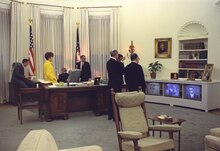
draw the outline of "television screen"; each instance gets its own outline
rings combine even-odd
[[[160,91],[161,89],[161,84],[160,83],[156,83],[151,82],[147,83],[146,95],[147,94],[152,95],[161,95]]]
[[[184,98],[187,99],[197,100],[200,101],[201,99],[201,86],[199,85],[184,85]]]
[[[164,86],[164,94],[165,96],[174,97],[181,97],[181,93],[180,88],[181,90],[180,84],[170,83],[165,83]]]

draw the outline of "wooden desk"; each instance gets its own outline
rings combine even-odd
[[[71,112],[78,112],[83,111],[92,110],[96,116],[100,115],[107,112],[107,107],[109,96],[109,91],[107,85],[100,85],[94,86],[96,85],[92,86],[67,86],[53,87],[45,86],[44,96],[46,104],[46,113],[45,117],[48,121],[52,118],[58,116],[62,116],[65,118],[63,119],[68,119],[68,113]]]

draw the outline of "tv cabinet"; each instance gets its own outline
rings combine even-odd
[[[211,110],[218,109],[220,108],[220,100],[219,102],[220,94],[219,92],[220,88],[220,81],[216,81],[214,80],[211,82],[205,82],[200,80],[190,81],[183,79],[178,80],[162,79],[148,79],[147,78],[146,83],[159,83],[162,85],[161,90],[161,94],[159,95],[152,95],[146,94],[146,96],[145,101],[148,102],[158,103],[171,105],[172,106],[179,106],[192,108],[202,110],[207,112]],[[201,87],[201,101],[197,100],[185,99],[184,96],[184,85],[189,85],[187,84],[196,85],[200,85]],[[182,88],[182,92],[180,97],[172,97],[164,96],[164,85],[165,83],[169,83],[180,84],[180,85]]]

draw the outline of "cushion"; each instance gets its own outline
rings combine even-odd
[[[138,141],[139,147],[140,147],[140,151],[157,151],[168,150],[174,148],[174,143],[172,139],[157,138],[153,137],[145,137],[147,138],[143,138]],[[126,151],[134,151],[134,148],[133,141],[127,141],[122,143],[122,149]]]
[[[92,145],[92,146],[78,147],[80,148],[65,149],[59,150],[60,151],[102,151],[104,150],[100,147],[96,145]]]
[[[118,106],[121,107],[133,107],[141,105],[143,102],[144,104],[145,94],[143,92],[139,92],[133,91],[135,92],[130,92],[116,93],[115,98],[115,100]]]
[[[205,143],[206,149],[211,150],[209,151],[213,150],[218,151],[220,150],[220,138],[215,136],[210,135],[206,135],[205,138]]]
[[[25,137],[22,142],[19,146],[18,150],[16,151],[58,151],[58,148],[56,143],[53,137],[47,130],[43,129],[39,130],[33,130],[28,133]]]
[[[210,129],[210,133],[211,135],[220,137],[220,128],[212,128],[214,129]]]
[[[136,106],[138,107],[124,108],[119,108],[120,117],[122,126],[122,130],[125,131],[134,131],[139,132],[143,134],[147,132],[148,131],[148,127],[147,122],[145,117],[144,112],[141,106]]]

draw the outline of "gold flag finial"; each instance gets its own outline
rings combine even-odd
[[[81,25],[80,24],[80,22],[76,22],[77,26]]]

